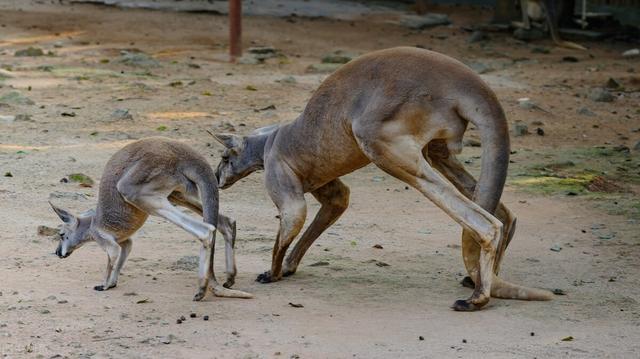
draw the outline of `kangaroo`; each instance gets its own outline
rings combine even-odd
[[[531,20],[539,22],[544,22],[548,27],[553,41],[557,46],[573,49],[582,50],[586,50],[586,48],[573,42],[562,40],[560,37],[558,29],[558,18],[556,6],[556,0],[520,0],[520,5],[522,16],[522,22],[513,22],[513,25],[529,30],[531,27]]]
[[[209,281],[213,282],[212,290],[216,296],[250,298],[252,294],[229,289],[234,282],[236,273],[234,250],[236,231],[236,221],[218,213],[218,184],[214,173],[207,160],[185,144],[169,139],[156,137],[140,140],[127,145],[115,153],[108,162],[101,178],[97,208],[76,216],[50,203],[53,209],[63,222],[60,238],[55,254],[61,258],[66,258],[75,250],[90,240],[95,240],[101,248],[107,252],[107,267],[105,281],[93,288],[99,292],[116,287],[119,274],[132,248],[131,236],[143,225],[150,214],[164,218],[198,238],[202,244],[200,251],[198,289],[193,299],[198,302],[204,298]],[[216,228],[221,232],[225,240],[225,248],[227,281],[221,287],[216,280],[213,268],[215,237]],[[205,222],[180,212],[174,205],[185,207],[201,215]]]
[[[259,275],[257,281],[264,283],[274,282],[295,272],[303,256],[320,234],[337,220],[349,205],[349,189],[339,178],[372,162],[384,171],[414,187],[444,211],[463,227],[462,247],[463,259],[475,290],[469,299],[456,301],[451,308],[458,311],[475,311],[489,302],[490,296],[530,300],[549,300],[552,295],[547,291],[519,286],[500,279],[497,274],[502,255],[515,231],[515,218],[500,200],[508,168],[510,147],[507,121],[495,94],[472,70],[456,60],[438,53],[412,47],[399,47],[369,53],[344,65],[325,80],[312,96],[301,115],[293,122],[263,129],[244,137],[228,134],[216,134],[216,139],[226,147],[216,171],[220,188],[224,189],[258,169],[265,169],[265,187],[280,213],[280,224],[273,251],[271,270]],[[477,182],[454,156],[462,151],[462,138],[469,121],[479,129],[483,148],[481,175]],[[303,227],[307,209],[304,196],[309,191],[321,204],[320,210],[282,265],[286,251]]]

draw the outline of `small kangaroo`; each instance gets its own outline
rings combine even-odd
[[[549,29],[553,42],[560,47],[579,50],[586,50],[586,48],[579,44],[561,39],[558,29],[558,16],[556,6],[556,0],[520,0],[520,5],[522,16],[522,22],[513,22],[514,26],[523,28],[527,30],[531,29],[531,20],[544,23]]]
[[[216,296],[250,298],[252,294],[230,289],[236,274],[234,251],[236,232],[236,221],[218,213],[218,184],[214,173],[205,158],[186,145],[170,139],[154,137],[140,140],[127,145],[115,153],[108,162],[101,178],[97,208],[76,216],[50,203],[53,209],[64,223],[60,235],[60,242],[54,254],[65,259],[75,250],[90,240],[95,240],[107,253],[107,268],[104,283],[93,288],[99,292],[116,287],[119,274],[132,248],[131,236],[144,224],[149,214],[164,218],[197,237],[201,241],[198,289],[193,299],[198,302],[204,298],[209,281],[213,282],[212,290]],[[225,246],[227,281],[221,287],[216,280],[213,265],[216,226],[225,239]],[[204,222],[181,212],[174,205],[185,207],[203,216]]]
[[[497,277],[499,262],[515,230],[515,218],[500,200],[506,177],[510,151],[508,125],[503,111],[494,93],[473,71],[456,60],[441,54],[417,48],[399,47],[370,53],[347,63],[327,78],[312,96],[302,114],[293,122],[261,129],[245,137],[227,134],[214,135],[226,147],[216,171],[220,188],[227,188],[240,179],[259,169],[265,169],[265,186],[280,213],[280,225],[273,251],[271,270],[258,276],[257,281],[264,283],[276,281],[295,272],[303,256],[320,234],[340,217],[349,205],[349,188],[338,178],[372,162],[384,171],[414,187],[438,206],[463,227],[462,245],[463,257],[474,291],[469,299],[456,301],[452,308],[459,311],[477,310],[489,302],[490,296],[531,300],[550,300],[551,292],[511,284]],[[454,156],[462,151],[462,138],[469,121],[478,128],[483,146],[481,175],[477,182]],[[304,195],[309,191],[321,204],[320,210],[282,265],[286,251],[303,227],[307,209]]]

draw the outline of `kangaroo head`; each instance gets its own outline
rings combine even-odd
[[[230,134],[214,134],[213,137],[225,147],[221,160],[216,170],[216,175],[220,188],[224,189],[229,187],[239,180],[247,176],[255,171],[263,168],[264,141],[267,136],[263,134],[253,135],[243,137]]]
[[[63,225],[60,231],[60,241],[55,253],[59,258],[66,258],[75,250],[91,239],[89,232],[92,220],[95,214],[93,210],[84,213],[78,216],[76,216],[65,210],[57,207],[50,203],[50,205],[63,222]]]

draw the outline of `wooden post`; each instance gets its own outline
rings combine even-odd
[[[229,39],[230,61],[234,62],[242,56],[242,0],[229,0],[229,22],[230,34]]]

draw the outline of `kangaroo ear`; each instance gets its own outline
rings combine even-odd
[[[216,140],[227,148],[231,149],[241,147],[241,146],[243,142],[242,137],[236,135],[230,134],[212,134],[213,136]]]
[[[50,202],[49,203],[54,211],[64,223],[71,224],[72,224],[77,221],[76,217],[67,211],[58,207],[57,207]]]

